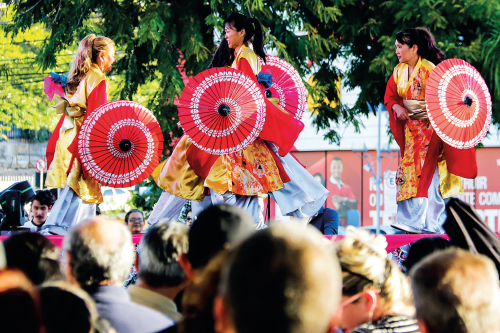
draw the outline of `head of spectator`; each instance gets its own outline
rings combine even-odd
[[[156,332],[167,328],[174,323],[171,319],[156,311],[132,302],[127,292],[122,286],[129,274],[134,257],[134,248],[130,231],[122,222],[102,219],[92,219],[83,222],[70,229],[64,240],[64,248],[68,262],[66,274],[69,282],[77,284],[86,290],[97,304],[99,315],[110,322],[111,326],[118,332]]]
[[[192,219],[192,211],[189,211],[186,216],[186,225],[189,227],[191,227],[193,222]]]
[[[220,283],[220,279],[223,266],[227,258],[229,250],[222,250],[201,270],[197,278],[192,281],[186,288],[182,299],[183,317],[181,324],[181,331],[185,333],[215,333],[214,327],[215,323],[213,315],[213,309],[214,301],[218,293],[218,287]]]
[[[11,236],[5,239],[4,244],[8,268],[15,268],[21,270],[30,279],[33,284],[38,285],[48,281],[59,280],[63,279],[58,260],[60,250],[46,237],[37,233],[19,233]]]
[[[177,321],[181,319],[181,317],[174,302],[175,298],[180,291],[185,288],[187,281],[186,275],[179,263],[179,259],[181,255],[187,253],[188,247],[188,228],[185,224],[178,222],[172,222],[169,224],[157,224],[151,227],[142,239],[139,248],[139,264],[138,279],[135,285],[129,287],[129,291],[132,301],[147,306],[163,313],[169,317]]]
[[[145,223],[144,213],[141,210],[137,209],[131,209],[125,216],[125,223],[127,226],[130,232],[133,234],[141,233],[143,230]]]
[[[51,209],[55,201],[55,198],[49,190],[39,190],[33,198],[31,204],[31,213],[33,217],[32,222],[34,225],[39,227],[44,224]]]
[[[403,261],[403,266],[406,272],[409,272],[412,268],[415,265],[419,262],[425,257],[435,252],[441,251],[449,248],[453,246],[450,241],[441,237],[430,237],[424,238],[418,240],[412,244],[408,252],[407,258]]]
[[[420,325],[421,333],[467,333],[480,332],[489,333],[500,332],[500,321],[499,317],[500,297],[499,276],[494,264],[490,259],[483,255],[470,253],[460,249],[450,249],[432,254],[425,258],[412,269],[410,273],[417,317]]]
[[[336,181],[339,182],[341,181],[341,177],[343,169],[343,166],[342,161],[340,157],[337,156],[332,159],[330,167],[331,174]]]
[[[86,333],[95,332],[98,315],[95,303],[89,295],[81,289],[66,282],[57,282],[55,283],[50,283],[41,288],[40,293],[42,313],[42,318],[48,333],[64,333],[68,332],[77,333]]]
[[[187,254],[181,256],[180,261],[182,267],[188,278],[192,279],[197,271],[201,270],[217,253],[231,244],[240,240],[252,233],[255,229],[253,219],[247,212],[240,208],[224,204],[211,206],[200,213],[195,221],[190,228],[188,237],[189,243],[189,248]]]
[[[68,262],[66,275],[69,282],[76,283],[83,287],[101,285],[114,285],[121,286],[128,275],[134,259],[134,251],[130,232],[124,225],[112,220],[98,219],[83,222],[71,229],[64,239],[64,243],[63,247],[66,253]]]
[[[344,332],[350,332],[359,327],[370,324],[376,327],[386,327],[386,320],[392,321],[394,317],[401,315],[401,322],[397,324],[408,328],[407,332],[412,332],[418,329],[415,321],[404,315],[410,315],[415,311],[411,307],[411,292],[406,277],[399,269],[395,263],[388,259],[386,249],[387,243],[384,237],[380,235],[371,235],[365,230],[348,227],[346,237],[336,243],[336,249],[342,271],[342,317],[340,326]]]
[[[17,270],[4,270],[0,272],[0,311],[1,331],[7,333],[38,333],[45,332],[42,322],[40,310],[39,295],[35,287],[21,271]]]
[[[214,303],[215,331],[221,333],[235,332],[239,333],[262,332],[287,332],[291,333],[308,332],[324,333],[332,331],[337,323],[341,296],[341,276],[339,264],[333,249],[315,228],[305,228],[292,224],[274,226],[257,232],[245,240],[230,253],[222,273],[219,294]]]

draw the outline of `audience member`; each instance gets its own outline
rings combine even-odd
[[[21,271],[15,270],[2,270],[0,274],[0,331],[3,333],[40,333],[45,332],[41,321],[39,297],[37,290],[29,280]]]
[[[86,290],[95,301],[100,316],[108,320],[118,333],[127,332],[136,333],[145,332],[157,332],[172,325],[173,321],[159,312],[132,302],[127,292],[122,286],[129,273],[131,265],[134,259],[133,247],[129,230],[121,223],[114,221],[95,219],[79,224],[70,230],[64,241],[64,247],[68,259],[67,274],[68,281],[78,284]]]
[[[46,333],[65,333],[69,332],[76,333],[86,333],[93,332],[97,329],[96,324],[98,316],[96,305],[89,295],[84,291],[66,282],[57,282],[46,285],[40,289],[40,293],[42,309],[42,318],[46,328]]]
[[[180,262],[184,271],[190,280],[221,250],[251,234],[255,229],[253,220],[250,214],[243,210],[237,207],[224,204],[209,207],[200,213],[190,228],[188,237],[189,243],[189,248],[187,254],[181,256]]]
[[[145,223],[144,214],[141,210],[137,209],[131,209],[125,216],[125,223],[132,234],[135,234],[142,233]]]
[[[28,228],[33,232],[39,232],[42,228],[55,201],[55,199],[50,190],[39,190],[36,194],[31,203],[30,216],[32,216],[32,219],[24,224],[23,227]]]
[[[22,271],[31,281],[34,285],[39,285],[47,281],[62,280],[63,278],[58,261],[59,257],[59,249],[46,237],[37,233],[22,233],[10,236],[4,240],[4,244],[8,268],[16,268]]]
[[[420,327],[420,333],[500,333],[500,296],[499,277],[494,264],[490,259],[483,255],[470,253],[459,249],[451,249],[432,254],[425,258],[412,269],[410,273],[415,302],[416,312]]]
[[[179,263],[179,257],[187,252],[188,248],[188,228],[185,224],[178,222],[173,222],[168,225],[164,224],[157,224],[151,227],[141,241],[139,248],[139,265],[138,279],[135,285],[129,286],[128,291],[132,301],[159,311],[176,321],[181,320],[181,315],[178,311],[174,300],[177,295],[187,284],[187,277]]]
[[[332,248],[324,240],[319,232],[313,228],[302,228],[296,225],[278,225],[257,232],[244,241],[231,252],[222,272],[220,292],[214,303],[215,331],[221,333],[235,332],[240,333],[268,332],[311,333],[324,333],[333,331],[340,309],[341,287],[341,276],[338,261]]]
[[[193,222],[192,219],[192,211],[189,211],[186,216],[186,225],[189,227],[191,227]]]
[[[411,332],[418,332],[418,326],[416,320],[410,318],[414,311],[410,304],[411,300],[410,288],[405,276],[392,261],[387,258],[387,254],[385,250],[387,243],[383,236],[371,235],[365,230],[348,227],[346,237],[336,243],[336,249],[342,271],[342,318],[340,326],[343,332],[398,332],[402,333]]]
[[[180,325],[179,332],[186,333],[215,333],[214,326],[215,324],[213,316],[213,306],[216,295],[217,296],[222,268],[227,258],[228,250],[222,250],[202,269],[197,278],[193,280],[185,290],[184,296],[182,300],[184,317]]]
[[[453,246],[450,241],[441,237],[430,237],[428,238],[423,238],[418,240],[410,246],[407,257],[403,262],[403,265],[405,272],[409,272],[416,263],[420,262],[424,258],[429,255],[435,252],[444,250],[449,248]]]
[[[327,235],[338,235],[338,226],[339,220],[338,213],[334,209],[321,207],[319,211],[315,215],[310,218],[309,224],[313,226],[319,230],[322,234]]]

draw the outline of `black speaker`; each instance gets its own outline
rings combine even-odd
[[[21,227],[24,223],[25,212],[23,206],[30,201],[35,196],[35,192],[28,181],[22,181],[14,184],[0,193],[0,205],[2,209],[2,215],[0,222],[0,230],[8,230],[14,228]]]

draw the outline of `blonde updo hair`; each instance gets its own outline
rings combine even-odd
[[[97,36],[93,34],[88,35],[80,42],[77,53],[73,61],[68,77],[68,88],[69,92],[75,92],[81,80],[83,80],[90,69],[93,63],[97,63],[97,58],[100,52],[106,53],[111,51],[111,49],[115,44],[110,38],[102,36]]]
[[[397,265],[388,258],[386,250],[387,242],[384,236],[378,235],[371,235],[365,230],[348,227],[346,237],[336,244],[336,251],[341,264],[343,285],[341,293],[345,296],[351,296],[368,289],[380,289],[380,296],[383,301],[383,308],[390,309],[396,304],[411,304],[411,293],[408,281],[402,272],[398,269]]]

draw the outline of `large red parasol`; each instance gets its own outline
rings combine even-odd
[[[156,119],[150,111],[138,103],[129,101],[114,101],[105,104],[95,110],[84,122],[79,133],[78,148],[83,167],[92,178],[104,185],[114,187],[127,187],[135,185],[146,179],[153,171],[158,164],[163,150],[163,137],[161,129]]]
[[[233,153],[244,149],[256,139],[262,130],[264,124],[266,112],[265,100],[257,84],[252,78],[241,71],[229,68],[213,68],[206,70],[191,78],[183,91],[180,99],[178,112],[180,123],[185,133],[196,147],[213,155],[220,155]]]
[[[284,60],[275,56],[270,55],[266,55],[266,64],[260,57],[259,59],[261,66],[261,72],[264,73],[270,72],[273,76],[272,81],[272,87],[265,89],[266,97],[274,97],[279,99],[279,106],[295,117],[300,120],[306,108],[307,102],[307,91],[297,70],[290,64]]]
[[[490,93],[484,80],[475,68],[464,60],[456,59],[449,59],[439,64],[432,72],[427,83],[426,92],[426,105],[430,121],[438,136],[445,142],[458,149],[468,149],[474,147],[483,139],[487,132],[491,121],[492,113],[492,105]]]

